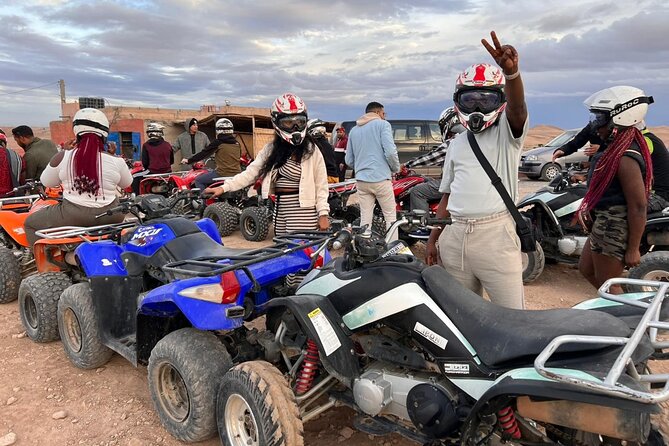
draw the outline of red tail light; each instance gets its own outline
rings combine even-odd
[[[230,304],[235,302],[240,294],[241,288],[239,283],[235,275],[234,271],[230,271],[223,274],[220,283],[199,285],[181,290],[178,294],[182,296],[214,303]]]
[[[234,271],[230,271],[222,274],[221,285],[223,289],[222,303],[227,304],[232,303],[236,301],[239,295],[241,288]]]
[[[324,263],[324,257],[322,251],[318,256],[315,263],[315,267],[322,267]],[[312,247],[309,247],[304,249],[304,253],[311,259],[311,258],[313,254],[316,250]]]

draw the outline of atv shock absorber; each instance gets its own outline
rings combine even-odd
[[[505,433],[514,439],[518,439],[522,436],[516,419],[512,407],[508,406],[502,409],[497,412],[499,422],[504,434]]]
[[[296,394],[301,395],[307,392],[311,388],[317,372],[319,364],[319,353],[317,344],[313,340],[309,339],[307,342],[306,350],[304,358],[296,379]]]

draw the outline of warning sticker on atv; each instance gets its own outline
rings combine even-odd
[[[443,365],[444,373],[449,374],[468,374],[470,373],[470,369],[469,364],[450,364],[446,363],[444,364]]]
[[[414,329],[414,331],[442,349],[446,349],[445,348],[448,342],[448,340],[420,323],[416,322]]]
[[[341,344],[330,322],[320,309],[321,308],[317,308],[309,313],[308,316],[312,323],[318,335],[326,355],[327,357],[341,346]]]

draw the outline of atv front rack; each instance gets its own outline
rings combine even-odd
[[[648,404],[657,403],[669,400],[669,374],[639,373],[630,359],[648,331],[652,346],[657,350],[669,347],[669,342],[658,340],[658,330],[669,330],[669,323],[660,320],[660,310],[669,289],[669,283],[665,282],[631,279],[615,278],[605,282],[599,290],[599,297],[615,302],[646,309],[637,326],[629,337],[589,336],[581,335],[566,335],[555,337],[535,359],[534,367],[540,375],[551,380],[567,383],[591,391]],[[580,375],[577,377],[571,376],[558,368],[548,368],[546,364],[559,347],[566,344],[582,344],[624,346],[604,379]],[[656,288],[657,291],[649,303],[629,299],[609,293],[610,288],[615,285],[630,285]],[[625,372],[647,390],[634,389],[620,382],[621,377]],[[662,388],[658,392],[653,389]]]
[[[177,275],[192,277],[210,277],[220,275],[230,271],[243,270],[254,284],[256,282],[248,267],[265,261],[280,257],[318,245],[322,246],[312,254],[312,267],[316,259],[331,237],[331,233],[295,233],[280,237],[275,237],[273,245],[237,253],[232,255],[184,260],[169,263],[161,267],[163,271]],[[226,260],[231,263],[219,263]]]
[[[44,239],[62,239],[79,237],[86,241],[90,241],[89,238],[98,238],[107,236],[120,230],[137,226],[138,221],[134,220],[135,221],[125,221],[120,223],[94,226],[90,227],[70,226],[66,226],[44,229],[35,232],[37,236]]]

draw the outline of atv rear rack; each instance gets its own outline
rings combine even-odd
[[[210,257],[172,262],[160,267],[163,271],[184,276],[197,277],[210,277],[220,275],[230,271],[243,270],[251,281],[255,281],[248,267],[258,263],[280,257],[318,245],[323,245],[312,254],[312,267],[320,252],[325,247],[331,235],[330,233],[296,233],[281,237],[275,237],[273,245],[247,251],[242,251],[236,254],[226,256]],[[225,260],[232,263],[218,263]]]
[[[535,360],[534,367],[540,375],[551,380],[567,383],[591,391],[648,404],[657,403],[669,400],[669,374],[639,373],[631,361],[632,356],[639,345],[647,331],[654,349],[663,349],[669,347],[669,342],[658,341],[658,330],[669,330],[669,323],[660,321],[660,310],[669,289],[669,283],[665,282],[631,279],[615,278],[605,282],[599,290],[599,296],[604,299],[646,309],[639,323],[629,337],[590,336],[578,335],[562,335],[552,340]],[[576,344],[593,344],[617,346],[624,346],[604,379],[571,376],[563,372],[558,368],[550,368],[545,365],[561,345]],[[656,288],[657,291],[649,303],[627,299],[608,292],[613,285],[632,285]],[[632,388],[619,381],[624,372],[648,389],[646,391]],[[660,391],[652,391],[656,389],[662,387]]]
[[[34,195],[18,196],[2,198],[0,198],[0,205],[6,203],[12,203],[19,204],[22,202],[31,202],[41,198],[41,196],[37,194]]]
[[[109,235],[119,230],[120,230],[137,226],[138,222],[135,220],[113,224],[101,225],[88,227],[72,226],[66,226],[44,229],[35,232],[37,236],[44,239],[60,239],[80,237],[85,241],[91,241],[87,238],[97,238]]]

